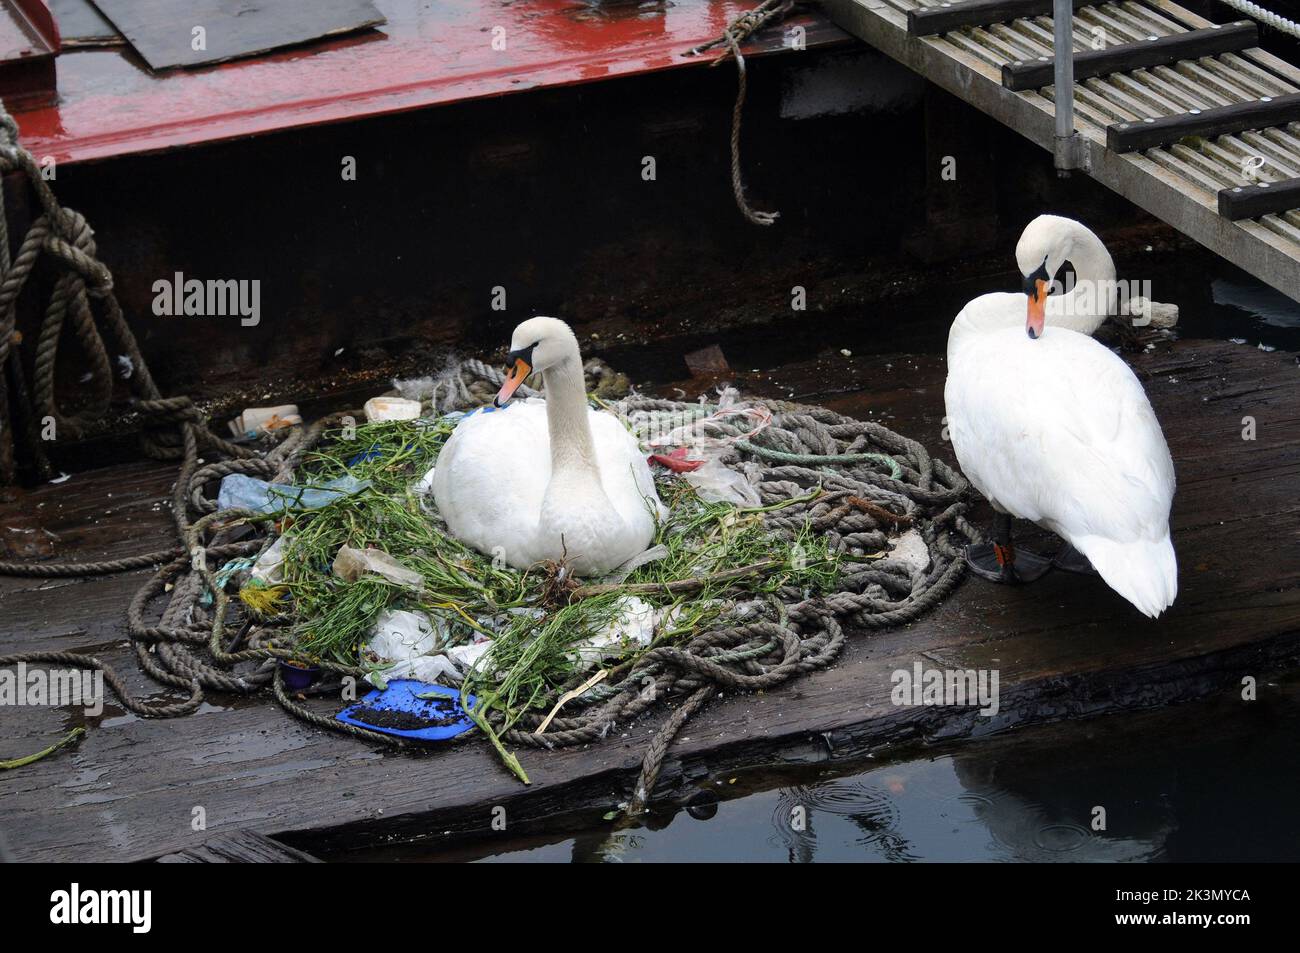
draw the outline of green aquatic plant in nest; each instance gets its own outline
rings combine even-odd
[[[442,648],[472,641],[477,632],[493,639],[489,661],[468,675],[462,691],[479,699],[471,715],[517,774],[524,774],[498,738],[526,712],[547,709],[591,667],[578,659],[577,647],[612,623],[625,589],[657,608],[674,608],[651,645],[675,644],[721,623],[729,600],[763,598],[790,584],[811,594],[834,590],[840,574],[839,557],[807,527],[792,540],[776,536],[763,525],[763,510],[701,500],[688,483],[674,476],[661,480],[657,488],[670,513],[658,526],[655,543],[665,546],[666,556],[641,566],[616,585],[572,602],[555,566],[519,570],[497,564],[450,536],[412,487],[431,466],[454,428],[455,420],[368,423],[329,434],[302,463],[295,477],[299,485],[321,484],[345,474],[371,483],[367,489],[314,510],[296,512],[284,527],[284,580],[292,606],[292,632],[300,654],[354,666],[377,619],[390,608],[420,611],[443,623],[450,637]],[[333,559],[342,545],[379,548],[424,577],[420,592],[371,574],[350,583],[332,574]],[[716,573],[764,561],[768,571],[740,579],[710,580]],[[699,582],[689,593],[649,590],[681,579]],[[624,666],[649,648],[639,645]],[[495,729],[486,716],[495,711]]]

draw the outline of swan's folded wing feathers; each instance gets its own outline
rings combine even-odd
[[[950,376],[950,405],[964,408],[951,434],[964,471],[979,490],[1015,515],[1073,533],[1102,535],[1115,540],[1156,538],[1165,532],[1173,484],[1172,465],[1162,432],[1139,382],[1121,359],[1086,335],[1055,329],[1038,341],[1030,341],[1019,328],[985,336],[962,361],[961,373]]]
[[[1174,483],[1172,461],[1159,423],[1140,383],[1124,360],[1092,339],[1072,333],[1053,335],[1059,339],[1055,347],[1062,357],[1043,377],[1045,389],[1055,385],[1073,398],[1068,404],[1060,397],[1051,404],[1059,414],[1051,419],[1069,421],[1069,425],[1050,433],[1045,448],[1053,461],[1061,496],[1075,504],[1072,530],[1119,540],[1159,539],[1166,534]],[[1077,506],[1080,500],[1090,500],[1088,507]]]
[[[626,428],[620,419],[609,413],[593,413],[591,417],[593,436],[604,489],[618,511],[626,517],[639,511],[652,512],[656,518],[664,516],[665,510],[659,501],[648,459],[641,449],[636,439]]]
[[[538,514],[550,475],[549,443],[543,403],[510,404],[505,409],[489,413],[477,412],[463,419],[445,445],[436,462],[434,488],[440,511],[453,534],[478,549],[488,550],[501,534],[501,526],[510,526],[512,539],[527,539],[536,528],[519,524],[519,514]],[[484,473],[492,474],[489,480],[482,479]]]

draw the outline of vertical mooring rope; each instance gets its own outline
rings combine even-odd
[[[759,6],[737,17],[726,28],[722,36],[708,43],[694,48],[689,52],[696,54],[724,45],[728,48],[711,63],[711,67],[719,65],[730,55],[737,63],[738,79],[737,95],[733,111],[730,141],[731,163],[730,168],[733,193],[737,206],[748,221],[759,226],[769,226],[775,223],[780,213],[756,210],[749,203],[745,195],[740,156],[740,138],[744,105],[747,93],[747,73],[745,60],[739,45],[772,21],[784,18],[794,6],[794,0],[765,0]]]

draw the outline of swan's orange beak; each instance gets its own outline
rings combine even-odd
[[[1030,339],[1037,339],[1043,335],[1045,315],[1045,304],[1049,291],[1048,282],[1042,279],[1036,279],[1034,283],[1034,290],[1027,295],[1028,303],[1026,328]]]
[[[532,368],[530,364],[521,357],[516,357],[504,383],[498,394],[494,399],[494,406],[500,408],[506,404],[531,372]]]

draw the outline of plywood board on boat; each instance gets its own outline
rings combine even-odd
[[[1217,694],[1238,699],[1248,675],[1267,694],[1269,673],[1300,661],[1300,505],[1293,493],[1300,471],[1300,370],[1292,355],[1218,342],[1186,341],[1131,357],[1166,430],[1180,480],[1172,521],[1182,571],[1179,600],[1160,621],[1146,620],[1096,578],[1054,573],[1026,588],[997,587],[969,578],[937,611],[905,628],[853,635],[834,666],[761,694],[717,697],[690,723],[670,752],[655,796],[682,800],[709,774],[762,763],[824,761],[888,752],[901,744],[976,738],[1030,724],[1157,706]],[[526,789],[505,772],[486,744],[465,744],[414,755],[384,751],[295,721],[266,698],[234,699],[215,695],[193,716],[169,721],[139,720],[110,705],[76,746],[0,778],[0,826],[14,855],[28,859],[144,859],[194,849],[216,834],[251,830],[313,853],[372,843],[384,836],[445,838],[489,834],[493,807],[504,806],[513,831],[572,810],[604,811],[627,798],[646,743],[665,715],[662,710],[620,727],[602,744],[551,752],[520,752],[534,783]],[[799,398],[886,423],[950,457],[942,438],[944,361],[935,355],[845,356],[830,350],[818,358],[740,378],[745,391]],[[38,513],[69,547],[98,556],[167,540],[170,467],[142,464],[89,473],[0,505],[0,527],[15,513]],[[119,666],[134,691],[162,693],[137,671],[124,643],[123,607],[143,574],[80,581],[0,580],[0,653],[52,647],[99,653]],[[916,663],[935,668],[996,668],[1000,677],[1000,711],[989,719],[968,708],[894,705],[891,675]],[[64,710],[19,708],[6,711],[0,759],[38,751],[75,722]],[[203,808],[207,831],[192,829],[197,807]],[[1243,439],[1247,417],[1254,420],[1254,440]]]
[[[310,4],[275,2],[265,0],[96,0],[97,6],[153,70],[198,66],[240,58],[321,38],[351,32],[384,23],[385,18],[370,0],[315,0]]]
[[[59,29],[61,41],[64,48],[113,46],[125,44],[125,39],[100,11],[91,0],[49,0],[49,6]]]

